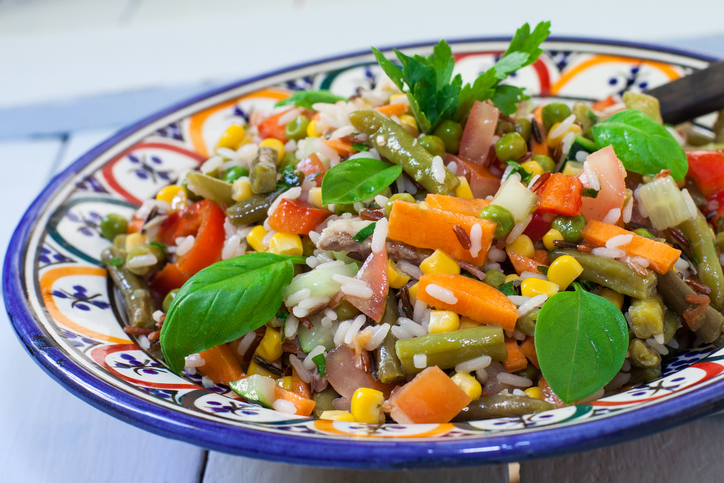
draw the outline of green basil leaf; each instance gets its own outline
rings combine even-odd
[[[123,266],[126,260],[125,258],[112,258],[105,262],[105,263],[110,266],[119,267]]]
[[[519,295],[515,288],[514,282],[511,281],[503,284],[496,288],[506,296],[513,295]]]
[[[316,366],[318,370],[319,375],[321,376],[326,374],[326,356],[322,353],[318,354],[312,358],[312,361]]]
[[[378,194],[393,183],[402,172],[402,168],[397,165],[393,165],[371,158],[357,158],[345,161],[327,171],[322,182],[322,203],[326,205],[334,203],[352,203],[370,198]]]
[[[608,146],[613,146],[615,153],[626,169],[644,175],[654,176],[664,169],[669,169],[673,178],[681,181],[686,175],[688,168],[688,163],[684,150],[666,128],[639,111],[630,109],[617,113],[605,120],[593,125],[593,136],[598,149]]]
[[[537,319],[534,340],[541,371],[547,382],[558,397],[566,403],[572,403],[590,396],[605,386],[619,371],[624,361],[629,339],[627,323],[622,313],[614,304],[602,297],[585,291],[576,283],[575,291],[560,292],[552,297],[543,305]]]
[[[513,166],[513,168],[508,175],[509,178],[513,173],[518,173],[521,177],[521,181],[527,185],[532,177],[532,174],[527,171],[518,163],[514,161],[507,161],[508,166]]]
[[[295,106],[309,109],[313,109],[313,104],[318,103],[333,103],[346,100],[346,98],[333,94],[326,90],[310,91],[297,91],[289,97],[280,101],[275,104],[275,107],[286,106]]]
[[[352,146],[353,150],[361,152],[370,150],[369,149],[369,147],[363,144],[355,143],[353,143]]]
[[[172,371],[179,373],[183,370],[186,356],[235,340],[262,326],[275,317],[282,303],[282,289],[290,283],[294,275],[294,263],[305,263],[304,258],[266,253],[252,253],[216,263],[200,271],[184,284],[172,302],[161,331],[160,343],[165,359]]]
[[[536,266],[537,269],[541,274],[546,275],[548,274],[549,267],[545,266]]]
[[[599,195],[599,191],[592,188],[583,188],[582,195],[583,197],[587,197],[595,199]]]
[[[377,222],[373,222],[360,230],[355,236],[354,234],[353,240],[360,243],[367,239],[367,238],[373,234]]]

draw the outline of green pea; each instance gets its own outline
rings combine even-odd
[[[244,176],[249,176],[249,170],[245,168],[239,166],[235,166],[225,171],[222,179],[226,182],[231,183],[240,178]]]
[[[428,135],[419,139],[420,145],[428,151],[431,155],[435,156],[439,156],[443,157],[445,153],[445,145],[443,141],[440,137],[433,135]]]
[[[407,201],[405,202],[415,203],[416,201],[412,195],[408,193],[398,193],[391,196],[385,206],[385,211],[387,216],[389,217],[391,211],[394,203],[396,200]]]
[[[358,315],[360,312],[356,307],[346,300],[344,300],[334,309],[339,321],[349,320]]]
[[[285,134],[288,139],[300,140],[307,137],[307,129],[310,122],[308,118],[304,116],[298,116],[287,124],[285,128]]]
[[[582,241],[582,231],[586,224],[586,219],[584,215],[581,214],[573,217],[559,215],[554,218],[550,227],[559,231],[563,237],[565,241],[575,243]]]
[[[531,130],[532,130],[530,121],[524,118],[521,118],[516,120],[514,128],[514,131],[521,135],[527,143],[530,141],[531,134]]]
[[[113,213],[104,216],[101,221],[100,228],[102,236],[107,239],[113,241],[116,236],[118,235],[127,233],[128,228],[128,224],[126,219],[120,215]]]
[[[118,248],[121,251],[125,253],[126,241],[128,235],[126,234],[119,234],[113,238],[113,242],[114,246]]]
[[[314,255],[314,251],[316,248],[316,246],[308,236],[303,236],[302,239],[303,255],[304,257],[308,257]]]
[[[479,218],[494,222],[497,224],[494,238],[500,239],[508,235],[508,234],[512,229],[515,224],[514,218],[510,211],[503,207],[498,205],[490,205],[482,209],[478,216]]]
[[[548,171],[552,172],[555,168],[555,163],[552,158],[546,155],[536,155],[532,157],[532,161],[537,161],[542,168],[544,172]]]
[[[511,123],[507,121],[500,119],[502,120],[498,120],[496,127],[496,133],[501,132],[505,134],[516,131],[515,130],[514,125]]]
[[[288,167],[292,165],[296,166],[298,160],[294,152],[287,152],[282,158],[279,164],[279,172],[284,171]]]
[[[514,161],[522,157],[527,151],[527,144],[524,138],[517,132],[513,132],[507,134],[498,140],[495,145],[495,151],[498,158],[501,162]]]
[[[169,310],[172,302],[175,297],[178,293],[180,289],[172,289],[166,296],[163,301],[162,306],[162,310],[167,313]]]
[[[548,131],[554,124],[562,121],[571,115],[571,111],[567,104],[559,103],[552,103],[545,106],[542,110],[542,118],[545,130]]]
[[[140,276],[145,275],[159,269],[164,265],[166,258],[165,250],[159,244],[146,244],[133,249],[129,252],[126,259],[126,266],[130,272]],[[133,267],[131,261],[134,259],[144,255],[153,255],[156,259],[156,263],[139,267]]]
[[[434,131],[434,135],[440,138],[443,142],[445,147],[445,151],[452,154],[458,154],[463,131],[461,124],[450,120],[445,120],[436,127]]]
[[[350,213],[356,216],[357,212],[354,207],[354,203],[334,203],[335,214],[339,216],[345,213]]]

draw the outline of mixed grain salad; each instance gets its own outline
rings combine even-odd
[[[144,349],[161,352],[171,371],[202,375],[204,386],[227,385],[240,397],[286,413],[362,423],[436,423],[527,414],[591,400],[661,376],[661,360],[687,347],[723,342],[724,275],[722,271],[724,172],[724,128],[708,134],[689,125],[663,126],[656,98],[634,91],[593,103],[532,102],[521,89],[503,82],[511,73],[536,61],[549,29],[548,22],[518,30],[505,54],[470,85],[453,75],[455,60],[445,40],[427,57],[396,52],[395,62],[372,49],[386,75],[374,86],[345,99],[326,91],[297,91],[270,111],[253,111],[249,122],[228,127],[208,160],[142,204],[130,220],[111,214],[102,219],[102,234],[113,242],[101,255],[126,304],[128,327]]]

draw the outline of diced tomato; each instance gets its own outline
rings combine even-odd
[[[556,215],[554,213],[545,212],[537,209],[533,214],[531,221],[524,232],[534,242],[540,241],[543,237],[550,229],[552,220]]]
[[[278,232],[293,233],[306,235],[325,220],[332,213],[326,210],[316,208],[307,202],[296,200],[282,199],[271,215],[268,219],[269,226],[274,230]]]
[[[457,174],[466,178],[471,189],[472,193],[475,198],[484,198],[490,195],[495,195],[500,186],[500,178],[496,176],[484,167],[456,156],[446,153],[444,159],[446,165],[451,162],[455,162],[457,166]]]
[[[714,209],[705,208],[703,211],[705,215],[709,215],[709,211],[715,211],[717,215],[710,219],[710,221],[716,230],[718,228],[717,226],[719,218],[724,216],[724,190],[707,198],[707,207],[712,206]]]
[[[259,135],[262,139],[271,138],[277,139],[283,142],[287,142],[285,130],[285,126],[279,124],[279,118],[288,111],[285,111],[269,117],[263,121],[258,126],[258,131]]]
[[[314,153],[298,162],[296,168],[304,173],[305,179],[310,179],[315,182],[317,187],[321,187],[324,176],[326,172],[326,169],[324,165],[320,160],[316,153]]]
[[[601,221],[614,209],[622,209],[625,195],[625,169],[616,155],[613,147],[609,146],[589,155],[586,160],[589,168],[597,177],[600,182],[600,189],[597,198],[583,197],[582,202],[582,208],[581,213],[589,220]],[[587,181],[582,184],[589,188],[593,186]],[[582,171],[578,179],[586,172]]]
[[[459,151],[460,157],[464,158],[477,165],[487,166],[493,159],[486,159],[490,150],[491,140],[495,133],[499,115],[499,110],[495,107],[487,103],[475,101],[470,112],[462,137]]]
[[[577,177],[560,173],[555,173],[549,177],[539,192],[538,209],[542,211],[568,216],[576,216],[581,213],[582,203],[582,183]]]
[[[180,288],[190,277],[181,272],[178,268],[176,264],[168,264],[159,272],[155,275],[150,284],[151,289],[154,293],[158,294],[161,300],[172,290]]]
[[[693,179],[698,188],[707,198],[724,190],[724,152],[718,151],[690,151],[686,153],[689,166],[687,176]]]
[[[373,293],[372,297],[368,298],[362,298],[345,294],[344,297],[353,305],[363,313],[377,322],[380,323],[385,310],[386,300],[389,289],[387,271],[387,253],[384,244],[382,249],[379,253],[372,252],[368,257],[356,276],[356,278],[366,282],[367,286],[371,288]]]

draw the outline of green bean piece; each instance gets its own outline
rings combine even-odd
[[[535,333],[535,327],[537,319],[540,310],[541,309],[537,308],[532,310],[522,317],[519,317],[516,323],[516,329],[525,334],[532,337]]]
[[[228,182],[209,176],[199,172],[189,172],[186,177],[187,185],[189,190],[197,195],[209,200],[218,205],[230,206],[236,202],[232,197],[232,184]]]
[[[285,170],[289,166],[296,166],[298,162],[295,152],[286,152],[283,157],[279,164],[279,170],[281,171]]]
[[[695,291],[674,272],[671,270],[663,275],[658,275],[658,283],[657,288],[666,306],[677,314],[683,316],[684,312],[694,306],[685,300],[687,295],[694,295]],[[724,322],[724,316],[709,305],[708,309],[702,320],[700,326],[694,331],[705,343],[709,343],[717,339],[721,333]]]
[[[122,216],[115,213],[111,213],[104,216],[101,221],[100,224],[101,235],[107,239],[113,241],[116,236],[127,233],[128,227],[127,220]]]
[[[511,161],[515,161],[521,158],[527,151],[527,144],[524,138],[517,132],[511,132],[498,139],[495,145],[495,149],[496,155],[500,161],[504,162]]]
[[[181,182],[180,185],[184,190],[186,194],[188,200],[193,203],[199,201],[204,198],[201,198],[203,197],[197,195],[192,191],[189,189],[188,185],[188,181],[185,177]]]
[[[664,317],[664,326],[663,330],[664,338],[664,343],[667,344],[673,339],[677,330],[679,326],[685,323],[681,317],[677,314],[671,310],[667,310]]]
[[[551,263],[560,256],[569,255],[576,259],[584,269],[579,278],[595,283],[615,291],[639,299],[646,299],[656,295],[657,279],[654,273],[649,270],[645,278],[639,275],[625,263],[612,259],[581,252],[573,249],[556,249],[547,254]],[[661,296],[666,300],[666,294]]]
[[[120,251],[116,246],[110,246],[101,252],[101,260],[105,265],[114,283],[121,293],[123,297],[128,318],[129,325],[151,329],[155,329],[155,322],[152,316],[156,309],[152,296],[147,283],[143,278],[132,273],[124,266],[119,266],[118,259],[123,257]]]
[[[391,331],[389,331],[381,345],[376,349],[377,373],[377,377],[380,382],[387,384],[404,380],[405,374],[395,350],[395,346],[397,339]],[[391,292],[388,295],[384,313],[382,317],[381,324],[388,323],[391,327],[397,325],[397,320],[399,316],[397,300]]]
[[[531,124],[529,120],[524,118],[516,119],[514,130],[516,132],[522,136],[526,143],[530,142],[531,133],[532,129]]]
[[[433,156],[438,156],[443,157],[445,154],[445,145],[443,141],[438,136],[432,135],[428,135],[423,137],[418,140],[421,145]]]
[[[459,422],[510,417],[518,417],[534,413],[555,409],[555,406],[548,402],[543,400],[526,396],[508,395],[509,396],[495,395],[478,398],[456,415],[453,421]]]
[[[277,152],[273,149],[266,146],[260,147],[256,158],[252,161],[249,175],[251,188],[254,193],[258,194],[262,194],[271,192],[275,189],[277,181]]]
[[[315,403],[314,410],[313,410],[315,417],[320,418],[322,413],[326,411],[334,410],[333,401],[341,396],[329,385],[327,388],[320,392],[315,392],[313,395],[313,399]]]
[[[491,269],[485,272],[485,277],[483,280],[483,282],[493,287],[497,288],[505,282],[506,275],[498,270]]]
[[[571,217],[569,216],[557,215],[553,220],[550,227],[559,231],[566,242],[579,243],[582,239],[582,231],[586,224],[586,217],[582,214]]]
[[[120,234],[113,238],[113,243],[119,250],[125,254],[125,248],[126,244],[127,234]]]
[[[258,222],[264,220],[267,216],[267,212],[274,200],[283,192],[287,190],[287,186],[281,186],[271,193],[254,195],[248,198],[235,203],[226,210],[226,214],[234,225],[238,226],[242,226]]]
[[[571,115],[571,111],[567,104],[560,103],[551,103],[543,107],[541,114],[545,130],[548,132],[553,125],[564,120]]]
[[[345,204],[347,203],[335,203],[334,206],[335,210],[335,214],[339,216],[345,213],[350,213],[354,215],[358,214],[355,208],[353,203]]]
[[[661,362],[661,357],[659,353],[646,345],[644,341],[640,339],[632,339],[628,347],[629,359],[633,366],[643,368],[651,368],[660,366]]]
[[[440,138],[444,143],[446,152],[453,154],[458,154],[463,131],[461,124],[451,120],[445,120],[436,127],[434,131],[434,135]]]
[[[540,370],[536,368],[533,364],[528,364],[528,366],[524,369],[516,372],[513,374],[523,377],[527,378],[535,382],[540,374]]]
[[[636,337],[643,339],[647,339],[656,335],[663,333],[664,319],[664,306],[660,296],[656,295],[648,299],[640,300],[633,300],[628,311],[631,323]]]
[[[515,128],[513,124],[509,122],[502,119],[499,119],[497,123],[495,131],[496,133],[500,133],[507,134],[515,131]]]
[[[243,167],[239,166],[234,166],[224,172],[222,180],[228,183],[232,183],[236,180],[244,176],[249,176],[249,170]]]
[[[720,110],[718,113],[717,118],[713,126],[712,130],[715,136],[714,143],[724,143],[724,110]]]
[[[584,132],[590,129],[597,122],[597,118],[593,112],[591,108],[584,103],[581,102],[577,102],[573,104],[572,112],[576,117],[576,121],[581,125]]]
[[[511,212],[504,207],[497,205],[493,205],[491,204],[481,210],[477,217],[483,219],[496,223],[496,228],[494,236],[495,239],[499,239],[503,238],[509,234],[515,224],[514,218]]]
[[[388,200],[385,206],[385,212],[388,218],[391,212],[394,202],[398,200],[414,203],[416,202],[415,198],[411,194],[407,193],[398,193],[391,196]]]
[[[413,358],[417,353],[426,355],[426,368],[436,365],[442,369],[454,368],[458,363],[487,354],[494,360],[501,361],[507,359],[507,350],[504,344],[504,336],[502,330],[499,326],[487,325],[434,334],[430,334],[410,339],[398,340],[395,347],[396,353],[406,374],[416,374],[425,368],[415,367]]]
[[[150,244],[145,244],[131,250],[127,255],[126,262],[126,268],[132,273],[136,275],[142,276],[161,269],[165,265],[166,257],[165,250],[156,245]],[[156,260],[154,264],[139,266],[133,266],[133,260],[146,255],[152,255]]]
[[[661,377],[661,365],[649,368],[632,367],[630,373],[631,377],[627,383],[629,385],[636,385],[645,383],[653,381]]]
[[[163,301],[162,306],[162,310],[167,313],[169,310],[172,302],[175,297],[179,291],[181,289],[172,289],[166,296]]]
[[[623,100],[627,108],[637,110],[644,114],[659,124],[663,124],[662,116],[661,115],[659,101],[657,98],[644,93],[637,93],[630,91],[626,91],[623,95]]]
[[[353,305],[345,299],[334,309],[336,314],[339,321],[349,320],[359,315],[360,311]]]
[[[307,137],[307,129],[309,125],[310,121],[307,117],[300,115],[288,123],[285,128],[285,134],[288,139],[293,139],[298,141]]]
[[[401,166],[405,172],[418,182],[428,192],[438,194],[445,194],[459,186],[459,181],[448,169],[444,167],[445,179],[441,182],[436,180],[432,166],[434,157],[401,126],[382,114],[372,109],[361,109],[350,114],[350,120],[354,127],[364,134],[369,136],[368,144],[376,149],[378,153],[393,163]]]
[[[710,297],[713,306],[720,309],[724,307],[724,274],[722,270],[713,237],[708,223],[706,219],[699,210],[695,218],[684,222],[676,227],[689,239],[699,273],[698,274],[699,281],[703,283],[711,289]]]

